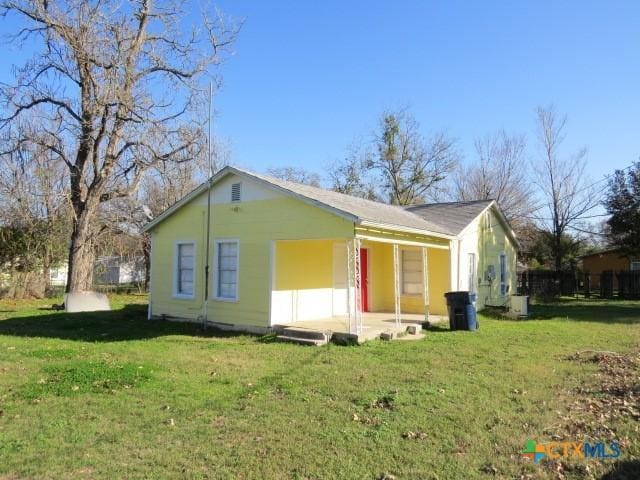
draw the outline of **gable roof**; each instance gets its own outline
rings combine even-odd
[[[488,200],[482,200],[426,204],[406,207],[407,210],[420,216],[428,221],[436,222],[444,229],[452,235],[457,236],[461,235],[469,224],[485,211],[492,208],[505,228],[505,231],[518,249],[519,243],[513,230],[496,201],[490,199]]]
[[[358,222],[368,222],[426,230],[433,233],[449,234],[450,233],[439,224],[412,213],[402,207],[369,200],[325,189],[283,180],[271,176],[242,171],[245,173],[300,196],[310,199],[335,209],[352,215]]]
[[[437,203],[409,206],[405,209],[429,221],[436,222],[449,233],[453,235],[458,235],[476,218],[492,204],[495,200],[478,200],[476,201],[454,202]]]
[[[357,223],[371,224],[399,228],[403,230],[417,230],[421,233],[445,238],[449,238],[453,235],[443,225],[431,221],[413,213],[401,207],[381,203],[302,184],[283,180],[273,177],[248,171],[235,167],[227,166],[172,206],[146,225],[143,230],[148,231],[193,199],[230,174],[234,174],[242,178],[256,181],[262,185],[334,213]]]

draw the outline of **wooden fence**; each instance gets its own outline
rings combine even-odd
[[[640,271],[623,271],[617,272],[605,271],[598,275],[592,275],[587,272],[573,271],[558,272],[545,270],[529,270],[518,275],[518,294],[545,298],[552,298],[560,296],[573,296],[582,295],[587,298],[595,295],[606,298],[640,299]]]

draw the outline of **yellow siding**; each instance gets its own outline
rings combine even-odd
[[[429,273],[429,281],[430,313],[441,315],[447,315],[446,301],[444,297],[444,293],[450,290],[450,251],[439,249],[428,249]]]
[[[222,204],[212,205],[212,217],[211,246],[218,237],[239,239],[240,245],[238,282],[239,300],[235,302],[224,302],[210,299],[208,313],[211,321],[240,325],[268,327],[269,307],[271,239],[298,239],[343,238],[354,237],[354,227],[352,222],[295,199],[283,196],[278,198],[234,204]],[[202,197],[187,204],[153,229],[152,278],[152,315],[165,315],[195,319],[202,314],[203,305],[205,224],[206,204]],[[172,297],[174,244],[177,240],[194,240],[196,244],[195,298],[191,300],[177,299]]]
[[[516,294],[517,282],[516,264],[517,260],[517,251],[515,246],[508,237],[504,226],[493,211],[489,210],[479,221],[478,244],[478,276],[479,280],[478,297],[478,308],[480,309],[487,305],[498,306],[508,305],[508,300],[510,295]],[[503,252],[506,256],[508,293],[503,296],[500,291],[500,262],[499,257]],[[489,265],[493,265],[496,273],[496,279],[492,282],[488,282],[485,277]]]
[[[276,248],[276,280],[274,290],[296,290],[326,288],[333,288],[333,240],[312,240],[300,242],[278,242]]]

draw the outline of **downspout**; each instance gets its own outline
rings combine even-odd
[[[211,220],[211,190],[213,174],[212,155],[212,84],[210,81],[209,88],[208,137],[207,148],[208,146],[208,172],[209,176],[208,180],[207,199],[206,232],[205,257],[206,255],[205,266],[204,293],[204,300],[203,304],[204,312],[202,316],[203,320],[203,329],[205,329],[208,319],[209,282],[210,260],[210,242]]]
[[[152,280],[153,251],[153,234],[151,231],[149,234],[149,273],[148,296],[148,305],[147,320],[151,320],[152,316],[152,290],[151,286]]]
[[[455,290],[460,291],[461,289],[460,274],[461,246],[461,240],[457,238],[457,289]]]
[[[205,264],[204,295],[204,300],[203,305],[204,311],[202,316],[203,320],[203,329],[205,328],[208,320],[208,311],[209,289],[210,253],[210,241],[211,219],[211,177],[210,175],[207,193],[207,204],[206,227],[205,258],[206,256]]]

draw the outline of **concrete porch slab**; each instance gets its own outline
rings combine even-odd
[[[385,312],[368,312],[363,314],[363,328],[360,334],[349,332],[348,317],[344,316],[337,316],[321,319],[297,322],[273,326],[274,330],[278,331],[288,327],[294,327],[298,329],[307,329],[324,333],[333,341],[339,343],[362,343],[366,341],[379,338],[382,333],[392,334],[393,338],[402,338],[406,333],[407,327],[411,325],[421,327],[425,320],[422,314],[402,314],[400,327],[396,326],[394,314]],[[449,320],[445,317],[434,315],[429,315],[429,323],[437,323]],[[409,335],[413,338],[418,335]]]

